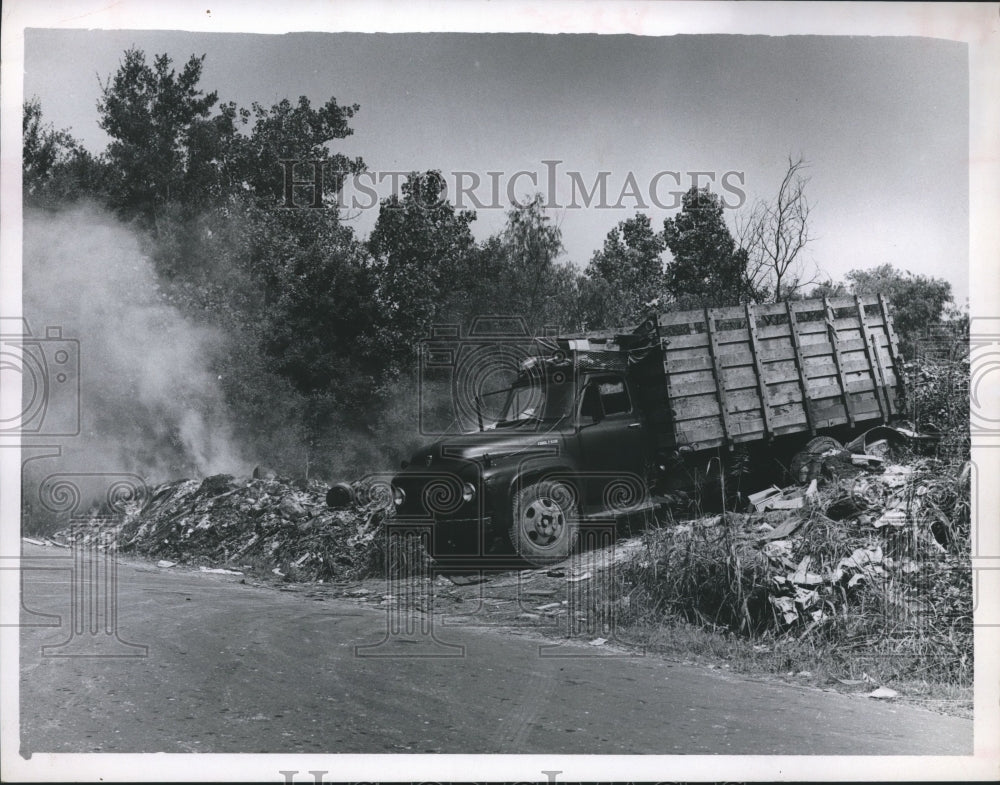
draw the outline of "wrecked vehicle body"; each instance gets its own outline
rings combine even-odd
[[[687,489],[715,480],[724,487],[729,463],[738,454],[748,470],[761,469],[773,454],[816,451],[878,425],[897,421],[903,409],[902,362],[886,299],[869,295],[655,314],[630,332],[537,338],[510,386],[482,393],[505,398],[498,414],[485,418],[478,390],[475,402],[478,431],[444,436],[416,453],[390,481],[397,521],[424,522],[432,527],[435,554],[457,546],[470,555],[487,553],[505,542],[523,559],[542,565],[565,558],[577,544],[581,531],[607,532],[619,518],[672,502]]]

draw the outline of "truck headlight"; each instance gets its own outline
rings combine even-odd
[[[472,501],[474,499],[476,492],[475,486],[470,483],[465,483],[463,486],[463,491],[462,495],[463,501],[467,503]]]
[[[393,486],[392,490],[393,492],[393,501],[396,506],[401,506],[405,501],[406,495],[403,489],[397,486]]]

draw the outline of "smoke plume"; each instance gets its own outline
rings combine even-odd
[[[136,473],[149,483],[182,477],[245,473],[248,468],[232,430],[217,376],[211,370],[212,357],[225,350],[225,337],[204,325],[193,323],[163,297],[151,260],[143,254],[136,234],[96,207],[78,207],[53,213],[35,210],[25,211],[23,246],[24,313],[33,335],[44,336],[47,327],[60,327],[62,338],[79,340],[80,435],[60,438],[62,457],[38,462],[31,472]],[[65,394],[49,404],[68,408],[74,403]],[[54,422],[67,412],[47,411],[46,422]]]

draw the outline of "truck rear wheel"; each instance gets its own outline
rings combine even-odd
[[[825,453],[832,450],[840,451],[844,449],[842,444],[834,438],[827,436],[813,437],[793,458],[790,467],[793,478],[800,483],[808,482],[814,473],[813,462]]]
[[[513,497],[510,536],[511,542],[520,557],[534,564],[547,565],[563,560],[571,554],[576,546],[579,525],[576,494],[570,486],[559,482],[543,481],[519,490]]]

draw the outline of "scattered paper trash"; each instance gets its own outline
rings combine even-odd
[[[871,467],[879,467],[883,465],[885,461],[882,457],[876,455],[864,454],[851,454],[851,463],[856,466]]]
[[[906,525],[908,517],[906,511],[897,507],[886,511],[878,518],[874,520],[872,525],[876,528],[880,528],[888,525],[899,528]]]
[[[776,510],[792,510],[802,508],[805,504],[805,500],[803,496],[798,496],[790,498],[773,499],[767,502],[767,509]]]
[[[787,580],[791,583],[811,586],[820,584],[824,582],[823,577],[817,573],[809,572],[808,569],[812,560],[810,556],[806,556],[801,561],[793,574],[787,576]]]
[[[814,477],[811,481],[804,494],[805,498],[806,498],[812,501],[816,500],[818,497],[818,481]]]
[[[757,512],[763,512],[767,507],[767,503],[771,500],[776,499],[781,497],[782,491],[775,486],[774,486],[748,496],[749,501],[754,507]]]
[[[867,697],[878,699],[890,699],[898,697],[898,692],[886,687],[879,687],[867,694]]]
[[[786,624],[791,624],[798,619],[798,612],[794,601],[791,597],[770,595],[768,598],[771,604],[782,617]]]

